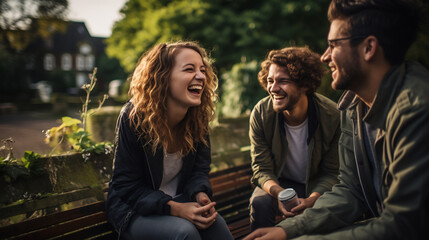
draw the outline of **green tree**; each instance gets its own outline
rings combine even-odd
[[[157,43],[180,39],[197,41],[210,51],[220,78],[220,104],[221,114],[237,115],[237,111],[245,112],[250,109],[259,97],[248,91],[244,91],[242,86],[248,86],[241,72],[248,68],[241,63],[261,62],[270,50],[291,46],[299,46],[306,45],[314,51],[322,54],[326,48],[326,39],[329,29],[329,23],[326,16],[330,0],[231,0],[129,0],[121,11],[124,17],[114,25],[112,35],[107,41],[107,54],[118,59],[128,73],[132,71],[142,53]],[[429,48],[427,34],[420,36],[419,40],[410,50],[409,58],[419,60],[424,64],[429,62],[427,53]],[[330,76],[323,79],[322,85],[317,91],[336,101],[342,92],[332,90]],[[254,73],[258,72],[261,66],[257,65]],[[257,79],[255,75],[252,81]]]
[[[0,102],[9,102],[24,99],[26,94],[28,96],[30,93],[28,89],[28,85],[24,76],[22,73],[22,68],[25,64],[25,57],[21,55],[11,53],[5,49],[5,47],[0,45],[0,71],[1,75],[0,86]],[[10,99],[12,94],[14,99]]]
[[[260,98],[255,92],[262,91],[257,80],[257,73],[261,67],[254,63],[262,60],[270,50],[296,45],[307,45],[312,49],[321,53],[326,47],[326,37],[329,26],[326,16],[326,11],[330,0],[268,0],[264,1],[248,0],[129,0],[121,11],[123,19],[115,23],[111,36],[107,41],[107,54],[118,59],[127,72],[131,72],[135,66],[141,54],[149,49],[154,45],[161,42],[179,40],[196,40],[211,53],[211,57],[215,59],[215,66],[220,77],[221,115],[235,115],[250,110]],[[243,71],[247,72],[249,66],[240,62],[247,62],[253,66],[252,74],[250,82],[243,78]],[[250,84],[253,88],[246,87]]]
[[[121,11],[124,17],[114,25],[112,35],[107,41],[107,52],[109,56],[118,58],[121,64],[128,72],[132,71],[140,55],[156,43],[180,39],[198,41],[206,48],[212,52],[212,56],[216,61],[216,66],[220,73],[229,69],[244,57],[249,61],[262,59],[269,50],[292,45],[308,45],[313,49],[320,52],[327,45],[325,40],[329,25],[325,15],[329,0],[268,0],[264,1],[250,0],[162,0],[129,0]]]
[[[6,50],[10,51],[14,50],[19,51],[23,50],[34,38],[38,36],[47,37],[53,30],[64,29],[65,25],[63,21],[66,15],[68,6],[68,0],[0,0],[0,43],[5,46]]]
[[[2,75],[0,82],[0,102],[25,102],[30,97],[31,93],[28,84],[28,79],[25,78],[25,67],[28,63],[30,59],[22,53],[29,43],[37,37],[48,37],[53,31],[65,29],[66,24],[63,20],[67,12],[68,0],[0,0],[0,71]]]
[[[258,72],[260,69],[260,63],[255,60],[250,62],[244,62],[235,64],[230,70],[221,75],[224,83],[222,86],[222,101],[217,106],[217,115],[223,117],[237,117],[244,113],[249,114],[255,104],[261,99],[267,95],[267,93],[260,85],[257,76]]]

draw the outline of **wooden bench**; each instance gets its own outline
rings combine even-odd
[[[50,214],[0,228],[0,239],[30,239],[32,240],[45,239],[117,239],[117,235],[112,226],[107,220],[105,210],[105,201],[101,200],[82,206],[68,210]],[[210,180],[214,191],[213,200],[217,202],[216,209],[225,219],[228,224],[230,230],[236,239],[239,239],[250,233],[248,205],[252,190],[250,182],[251,172],[249,163],[210,173]],[[46,204],[36,204],[43,199],[28,202],[21,206],[16,206],[29,209],[34,204],[33,210],[39,209],[38,205],[47,208]]]

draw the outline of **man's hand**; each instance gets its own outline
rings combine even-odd
[[[282,202],[279,199],[278,202],[278,206],[279,210],[282,215],[282,219],[286,219],[285,218],[294,216],[298,214],[299,213],[291,212],[287,211],[284,206]]]
[[[312,208],[315,202],[320,196],[321,195],[317,192],[313,192],[308,198],[299,198],[300,202],[300,204],[290,210],[296,215],[301,213],[307,208]]]
[[[207,205],[203,206],[196,202],[181,203],[170,201],[166,204],[169,204],[171,208],[171,215],[174,216],[183,218],[193,223],[197,228],[201,229],[205,229],[211,226],[214,222],[218,212],[215,212],[209,216],[203,216],[212,210],[216,203],[214,202],[208,203]]]
[[[259,240],[285,240],[287,239],[287,235],[285,231],[280,227],[271,227],[269,228],[260,228],[256,230],[244,238],[243,240],[254,240],[252,239]]]

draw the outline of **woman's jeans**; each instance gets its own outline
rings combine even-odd
[[[234,239],[228,228],[228,227],[224,219],[218,214],[214,223],[208,229],[198,229],[194,224],[187,220],[179,217],[164,215],[157,215],[145,216],[135,215],[130,221],[128,228],[124,231],[122,236],[126,239],[141,240],[154,240],[158,239],[167,240],[232,240]],[[174,198],[175,201],[180,202],[188,202],[184,195]]]
[[[185,219],[178,217],[163,215],[153,215],[151,216],[135,216],[131,221],[127,229],[123,234],[125,239],[148,240],[156,239],[169,240],[198,240],[202,239],[224,240],[229,240],[233,238],[224,219],[218,214],[215,221],[208,229],[197,229],[194,224]]]

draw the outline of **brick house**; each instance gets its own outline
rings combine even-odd
[[[57,30],[45,38],[40,37],[31,42],[22,53],[26,55],[26,80],[32,88],[36,88],[40,83],[44,83],[52,87],[54,92],[66,92],[70,94],[77,94],[81,86],[89,81],[88,74],[92,73],[98,58],[104,53],[105,46],[103,42],[104,38],[91,36],[86,27],[84,22],[80,22],[68,21],[63,30]]]

